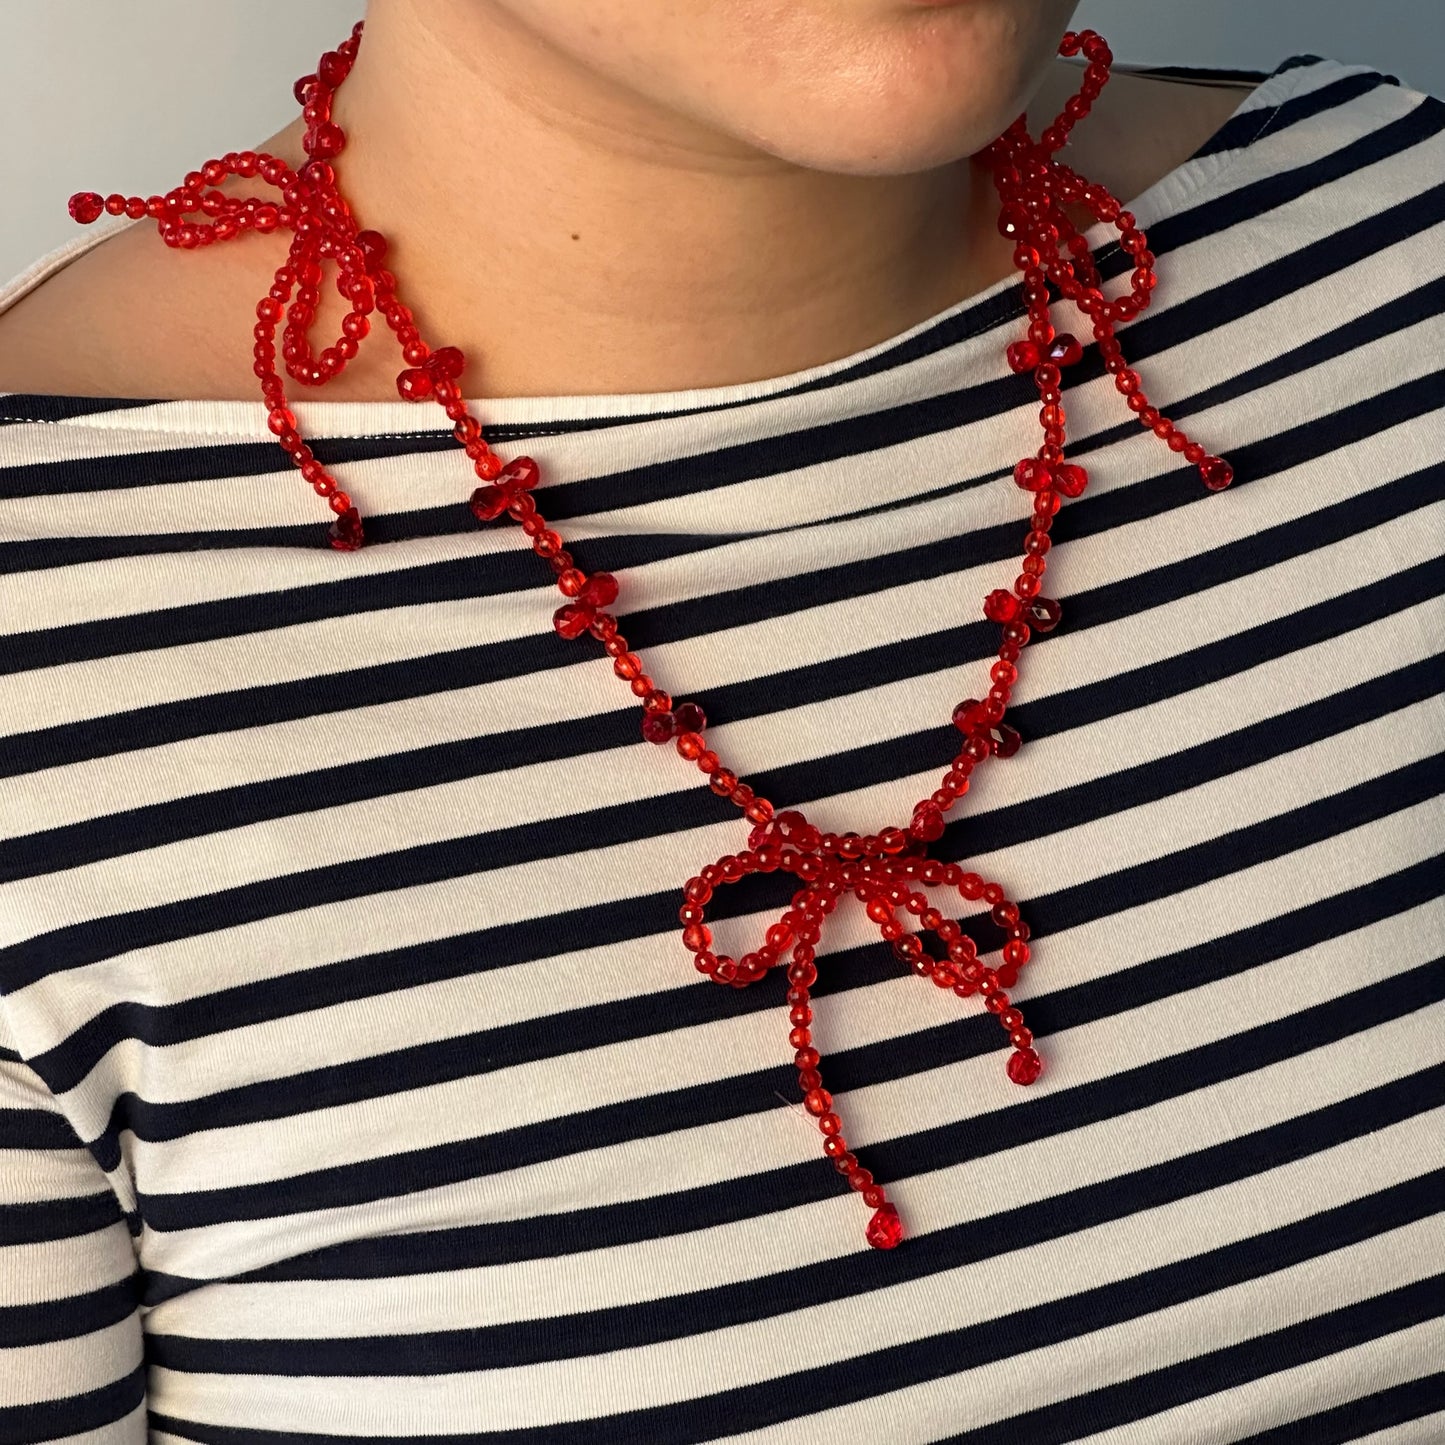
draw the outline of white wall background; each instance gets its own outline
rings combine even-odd
[[[363,13],[365,0],[0,0],[0,279],[11,277],[34,258],[78,233],[64,207],[74,190],[164,191],[206,156],[255,143],[295,115],[290,84]],[[1267,71],[1290,53],[1307,52],[1373,65],[1420,89],[1445,96],[1445,0],[1107,0],[1082,0],[1073,24],[1100,29],[1122,63],[1195,64]]]

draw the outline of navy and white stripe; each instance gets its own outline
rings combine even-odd
[[[1011,714],[1026,746],[982,772],[933,851],[1001,879],[1034,927],[1035,952],[1016,989],[1047,1065],[1037,1085],[1011,1086],[993,1018],[908,976],[855,908],[839,908],[822,942],[814,1033],[849,1139],[898,1204],[910,1237],[879,1253],[798,1101],[780,973],[740,992],[699,980],[676,934],[681,882],[742,839],[736,812],[640,735],[600,649],[552,634],[555,589],[512,528],[471,518],[465,466],[434,412],[401,404],[297,402],[301,427],[361,507],[371,546],[332,552],[323,509],[266,437],[260,404],[0,395],[0,1442],[447,1440],[487,1445],[620,1441],[1155,1442],[1445,1441],[1445,806],[1445,105],[1365,66],[1295,55],[1262,80],[1197,155],[1130,203],[1162,261],[1154,306],[1122,334],[1155,402],[1237,470],[1219,495],[1129,417],[1091,347],[1066,388],[1070,450],[1092,482],[1057,518],[1046,586],[1065,620],[1026,649]],[[1034,386],[1002,362],[1024,312],[1009,280],[851,358],[766,382],[646,395],[480,400],[491,441],[542,464],[544,507],[585,569],[620,572],[625,630],[661,686],[706,707],[712,742],[762,793],[832,829],[896,823],[948,764],[953,704],[980,689],[997,636],[978,603],[1013,576],[1028,505],[1007,474],[1038,443]],[[785,904],[789,880],[771,876],[719,893],[719,942],[744,948]],[[96,239],[89,236],[0,292],[2,306]],[[1104,226],[1089,233],[1106,279],[1126,269]]]

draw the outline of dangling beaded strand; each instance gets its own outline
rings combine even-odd
[[[725,986],[746,987],[788,958],[789,1036],[805,1110],[816,1118],[826,1156],[873,1212],[864,1234],[873,1247],[891,1249],[904,1235],[898,1210],[846,1142],[810,1031],[817,947],[825,917],[851,892],[910,970],[963,999],[979,993],[1010,1039],[1007,1077],[1024,1086],[1038,1078],[1043,1066],[1023,1014],[1007,995],[1030,956],[1030,928],[998,882],[925,855],[980,762],[1017,753],[1021,737],[1004,719],[1025,644],[1059,625],[1061,605],[1041,593],[1052,524],[1064,497],[1080,497],[1089,483],[1086,469],[1065,459],[1061,372],[1082,360],[1082,345],[1050,324],[1050,283],[1089,317],[1105,368],[1139,422],[1198,469],[1206,487],[1218,491],[1231,483],[1232,469],[1159,413],[1123,357],[1115,329],[1148,307],[1157,280],[1145,233],[1112,195],[1053,158],[1106,84],[1113,53],[1092,29],[1064,34],[1058,53],[1087,60],[1080,89],[1035,142],[1022,114],[982,153],[1000,200],[999,229],[1014,245],[1029,317],[1027,335],[1006,348],[1011,370],[1032,373],[1041,403],[1042,445],[1014,468],[1014,481],[1034,498],[1021,567],[1011,589],[994,589],[983,600],[983,614],[1002,628],[987,695],[959,703],[951,718],[964,740],[934,792],[915,805],[909,823],[870,834],[820,832],[799,810],[777,812],[707,746],[704,710],[657,687],[610,610],[620,592],[614,575],[581,571],[535,503],[540,468],[527,456],[504,462],[493,453],[461,393],[466,357],[456,346],[428,347],[385,264],[389,244],[378,231],[360,229],[337,185],[335,165],[347,139],[332,117],[332,98],[356,59],[363,31],[361,22],[294,87],[305,118],[307,163],[295,172],[276,156],[246,151],[208,161],[162,197],[77,193],[68,204],[73,219],[86,224],[105,214],[154,219],[167,246],[193,250],[250,232],[290,231],[290,252],[255,310],[254,363],[271,431],[306,481],[337,515],[329,530],[330,546],[350,552],[365,543],[360,512],[299,435],[277,366],[276,327],[285,318],[280,354],[288,376],[303,386],[319,387],[346,369],[379,311],[401,349],[400,396],[441,405],[479,480],[469,505],[479,522],[513,518],[552,571],[564,601],[552,620],[561,637],[595,637],[642,706],[642,736],[658,745],[670,744],[752,823],[746,848],[705,866],[683,887],[682,940],[698,972]],[[705,911],[717,888],[755,872],[792,873],[801,885],[758,948],[737,959],[715,952]],[[1076,203],[1119,230],[1121,247],[1134,261],[1130,295],[1108,300],[1088,246],[1061,208]],[[984,965],[963,926],[931,905],[917,885],[955,889],[966,904],[982,904],[1006,938],[996,969]],[[350,305],[336,340],[316,354],[310,343],[326,261],[336,264],[335,288]],[[214,189],[227,177],[259,178],[279,191],[280,201],[235,197]],[[899,910],[937,937],[943,957],[932,957]]]

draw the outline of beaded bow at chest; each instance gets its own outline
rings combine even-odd
[[[862,833],[823,833],[797,809],[778,810],[727,767],[706,739],[707,718],[697,702],[678,702],[651,677],[619,628],[617,577],[583,570],[537,506],[540,469],[532,457],[498,458],[462,394],[467,357],[457,346],[430,347],[400,295],[385,236],[359,225],[340,189],[334,163],[347,145],[331,104],[359,54],[361,25],[297,84],[309,160],[295,171],[277,156],[247,151],[210,160],[164,196],[75,194],[70,215],[85,223],[107,214],[153,219],[168,246],[192,250],[254,232],[290,231],[289,253],[256,308],[252,353],[271,432],[306,481],[335,514],[326,541],[341,552],[355,551],[366,542],[360,511],[301,438],[277,365],[276,327],[285,319],[279,359],[293,381],[316,388],[342,373],[380,314],[401,348],[400,396],[440,404],[479,481],[467,503],[479,523],[515,520],[564,598],[551,623],[565,639],[594,638],[642,708],[641,734],[649,743],[671,747],[753,823],[746,847],[705,866],[683,886],[682,939],[697,972],[724,986],[745,987],[787,961],[789,1040],[806,1111],[816,1119],[826,1156],[872,1211],[865,1236],[875,1248],[893,1248],[903,1236],[902,1220],[882,1186],[849,1148],[813,1042],[811,995],[823,922],[850,893],[910,970],[963,999],[978,994],[1009,1037],[1008,1078],[1031,1084],[1043,1070],[1033,1034],[1007,992],[1030,957],[1030,929],[1000,884],[928,854],[979,764],[1016,753],[1022,739],[1004,720],[1026,643],[1058,626],[1063,609],[1042,592],[1053,522],[1064,499],[1082,496],[1090,480],[1083,466],[1065,459],[1062,372],[1082,362],[1084,346],[1050,324],[1051,286],[1091,319],[1099,363],[1139,422],[1198,471],[1211,491],[1229,486],[1233,470],[1152,407],[1114,332],[1148,306],[1157,280],[1146,235],[1113,196],[1054,158],[1108,80],[1111,51],[1096,31],[1066,32],[1058,53],[1087,60],[1079,90],[1036,142],[1021,115],[981,155],[1000,198],[999,230],[1012,241],[1030,325],[1005,351],[1010,370],[1033,375],[1044,442],[1012,472],[1031,505],[1019,574],[983,598],[983,615],[1002,629],[985,696],[960,702],[951,719],[963,739],[934,790],[915,804],[908,824]],[[736,959],[715,951],[705,912],[718,887],[755,873],[792,873],[801,885],[757,948]],[[1118,230],[1120,248],[1133,262],[1129,295],[1106,299],[1094,257],[1063,207],[1077,204]],[[996,966],[985,965],[972,938],[920,890],[937,885],[955,890],[966,903],[984,906],[1006,937]],[[349,308],[336,341],[316,353],[310,342],[327,265]],[[231,196],[216,187],[232,177],[258,177],[278,190],[278,200]],[[905,925],[900,909],[937,938],[943,956],[935,958]]]

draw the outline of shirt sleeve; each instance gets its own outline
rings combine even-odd
[[[144,1445],[147,1434],[143,1348],[136,1257],[122,1208],[106,1177],[39,1076],[0,1041],[0,1445],[45,1441],[90,1445]]]

